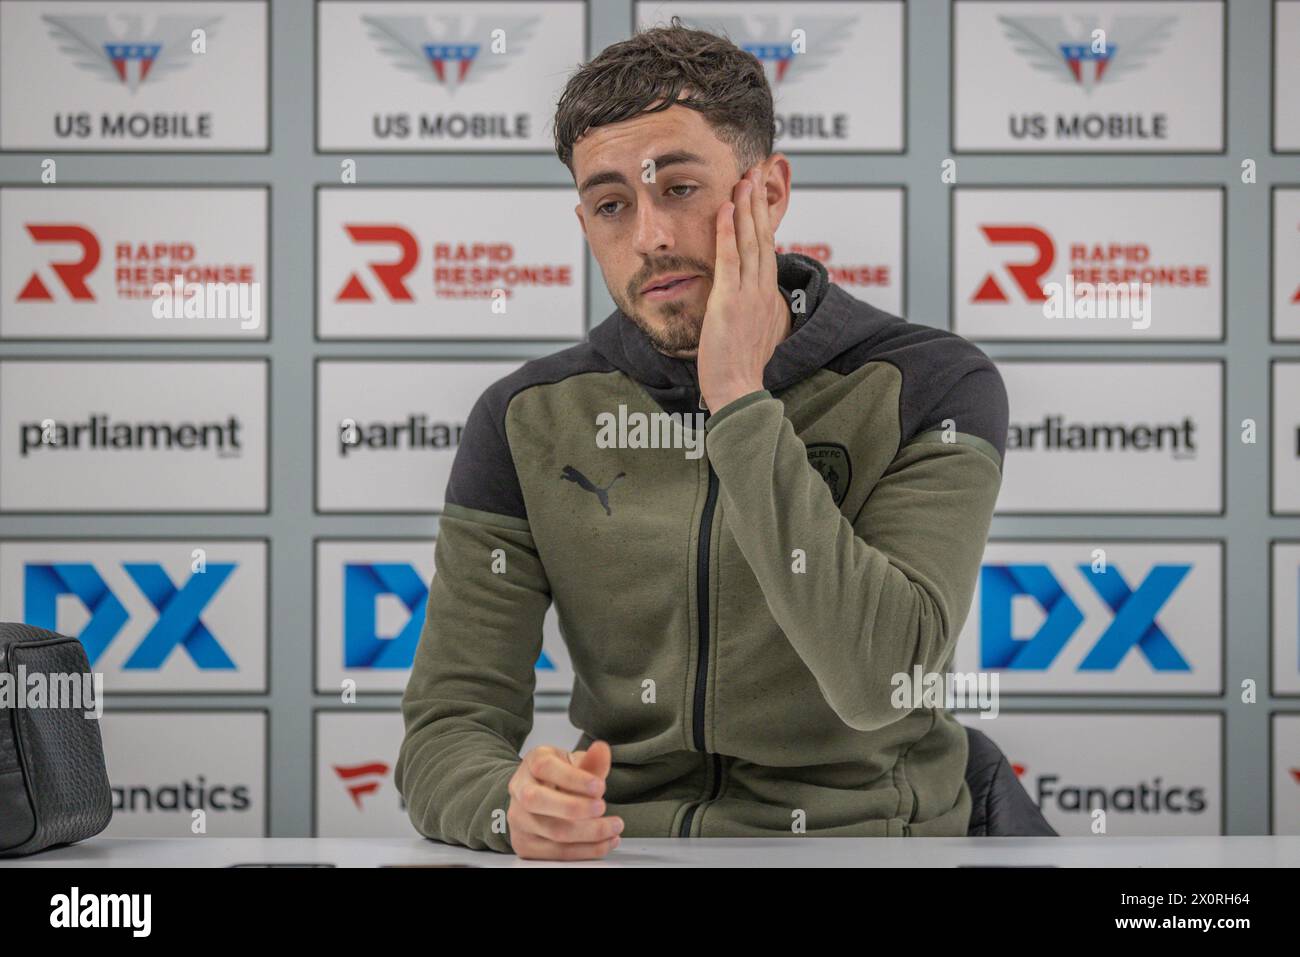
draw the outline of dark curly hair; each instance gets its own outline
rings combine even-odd
[[[737,156],[737,175],[771,154],[775,133],[773,97],[761,64],[753,54],[743,51],[722,35],[683,27],[678,16],[671,17],[670,25],[645,29],[626,40],[611,45],[571,76],[558,102],[554,122],[555,152],[573,175],[573,145],[588,129],[624,121],[644,112],[657,112],[677,104],[699,111],[720,139],[730,145]],[[689,95],[679,100],[683,90],[690,90]]]

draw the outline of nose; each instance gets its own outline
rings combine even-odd
[[[673,238],[670,217],[665,213],[651,200],[643,201],[637,205],[633,242],[635,251],[644,255],[673,249]]]

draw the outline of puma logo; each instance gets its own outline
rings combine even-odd
[[[582,473],[570,465],[566,465],[563,469],[561,478],[576,483],[579,487],[595,495],[604,509],[607,515],[612,515],[608,499],[609,490],[620,479],[626,476],[622,471],[612,479],[610,483],[603,487],[597,486]]]

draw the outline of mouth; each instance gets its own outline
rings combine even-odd
[[[679,274],[656,279],[642,290],[642,296],[653,299],[661,299],[670,298],[687,290],[699,277],[693,274]]]

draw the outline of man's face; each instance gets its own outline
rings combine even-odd
[[[696,350],[712,283],[716,246],[715,217],[743,173],[731,146],[719,139],[699,112],[682,106],[674,107],[587,131],[574,145],[573,167],[580,200],[575,210],[615,304],[645,332],[661,352],[689,356]],[[761,163],[763,170],[775,169],[766,191],[774,230],[787,204],[789,165],[779,153]],[[691,277],[670,288],[650,289],[672,276]]]

